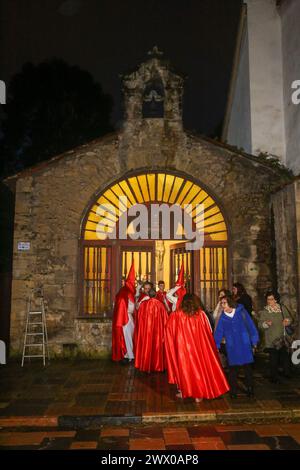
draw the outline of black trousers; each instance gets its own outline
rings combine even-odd
[[[243,367],[245,375],[245,381],[247,389],[253,389],[253,371],[252,364],[245,364],[242,366],[230,366],[229,369],[229,374],[228,378],[230,387],[230,390],[232,394],[236,394],[238,389],[238,385],[237,381],[238,373],[240,367]]]
[[[278,350],[274,348],[270,348],[269,351],[270,368],[271,378],[276,380],[278,377],[278,368],[281,366],[283,369],[283,373],[286,375],[290,375],[291,371],[291,363],[289,354],[285,347],[282,348]]]

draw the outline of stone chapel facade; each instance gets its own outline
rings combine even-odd
[[[184,261],[189,289],[198,293],[210,309],[214,307],[219,287],[231,287],[233,281],[242,282],[253,297],[256,311],[262,307],[264,291],[275,283],[274,256],[282,267],[277,283],[283,297],[290,307],[296,309],[297,293],[297,278],[295,266],[293,231],[281,224],[284,210],[282,190],[291,180],[291,175],[285,168],[213,140],[199,136],[185,130],[182,121],[182,100],[185,80],[174,71],[158,50],[154,49],[148,59],[133,72],[123,77],[124,107],[124,124],[121,130],[81,146],[7,179],[16,194],[11,319],[11,349],[13,353],[21,353],[28,297],[32,288],[43,287],[46,304],[50,350],[59,356],[72,348],[89,355],[105,355],[110,353],[111,335],[111,312],[115,294],[121,285],[121,280],[128,270],[131,259],[135,260],[137,277],[157,282],[163,275],[167,285],[171,285],[178,271],[179,264]],[[205,236],[204,247],[192,254],[185,251],[182,243],[162,240],[106,240],[98,238],[95,227],[97,223],[97,207],[107,200],[112,201],[120,194],[127,195],[131,206],[138,202],[163,202],[167,204],[195,200],[205,204],[202,219]],[[27,251],[20,249],[20,242],[27,242]],[[287,222],[292,227],[295,221],[291,220]]]

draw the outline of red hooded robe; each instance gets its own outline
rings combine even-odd
[[[163,371],[166,369],[164,343],[165,328],[168,318],[167,310],[161,302],[155,298],[151,298],[141,303],[140,307],[137,313],[137,323],[138,327],[135,332],[135,367],[144,372]]]
[[[176,286],[181,286],[181,288],[176,291],[177,296],[178,298],[176,306],[176,309],[179,309],[182,302],[183,298],[187,292],[184,286],[185,285],[184,278],[184,264],[182,263],[178,276],[178,278],[176,282]]]
[[[119,361],[123,359],[127,352],[125,340],[123,331],[123,327],[127,324],[129,320],[128,311],[128,301],[131,300],[134,304],[135,300],[135,277],[134,262],[131,266],[125,284],[120,290],[116,296],[113,314],[112,331],[112,359],[115,361]]]
[[[176,384],[182,394],[183,398],[187,397],[213,399],[227,392],[229,387],[220,362],[218,353],[209,322],[205,313],[200,308],[196,314],[191,316],[185,313],[180,309],[178,309],[170,315],[166,328],[165,338],[166,356],[169,383]]]
[[[165,307],[167,303],[169,309],[169,313],[172,309],[172,305],[169,301],[166,296],[167,292],[165,291],[158,290],[156,294],[156,299],[160,301]]]

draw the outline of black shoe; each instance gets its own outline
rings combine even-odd
[[[120,362],[121,365],[128,365],[129,364],[129,360],[127,358],[123,358]]]

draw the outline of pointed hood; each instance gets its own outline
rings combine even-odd
[[[185,282],[184,281],[184,264],[182,263],[180,270],[178,274],[178,278],[176,282],[176,286],[181,285],[179,286],[184,287]]]
[[[184,276],[184,264],[182,263],[180,270],[178,274],[178,278],[176,282],[176,286],[180,286],[181,288],[177,290],[176,295],[177,293],[178,298],[177,305],[176,304],[177,309],[179,309],[181,305],[183,298],[187,292],[184,286],[185,285]]]
[[[125,285],[128,291],[129,295],[129,299],[134,302],[135,300],[135,295],[136,291],[135,286],[135,272],[134,263],[133,261],[131,266],[125,282]]]

